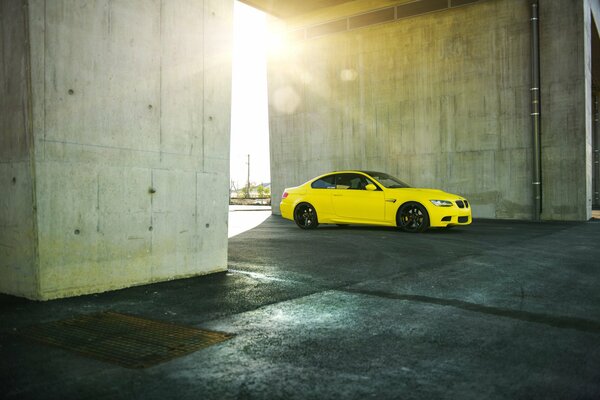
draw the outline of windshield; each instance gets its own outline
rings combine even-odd
[[[376,180],[382,185],[386,188],[409,188],[409,185],[390,175],[385,173],[368,171],[363,171],[372,177]]]

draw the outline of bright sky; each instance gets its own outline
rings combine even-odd
[[[231,155],[230,160],[230,170],[231,178],[239,188],[246,184],[247,176],[247,157],[250,153],[250,182],[257,183],[270,182],[270,171],[267,88],[266,71],[266,17],[264,13],[235,0],[234,5],[234,29],[232,87]]]

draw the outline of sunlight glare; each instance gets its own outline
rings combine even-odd
[[[247,178],[247,155],[251,157],[250,180],[254,183],[263,183],[270,182],[270,167],[268,113],[266,66],[266,50],[267,42],[266,15],[262,12],[238,1],[234,1],[234,29],[232,85],[231,135],[230,178],[238,187],[245,185]]]

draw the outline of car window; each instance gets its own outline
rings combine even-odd
[[[364,171],[369,175],[375,179],[385,187],[388,188],[409,188],[411,187],[407,184],[392,176],[391,175],[379,172]]]
[[[310,186],[314,189],[334,189],[335,187],[335,175],[330,175],[321,178],[315,181]]]
[[[363,175],[351,173],[346,173],[342,174],[338,174],[336,178],[336,189],[364,190],[365,190],[366,185],[373,182]]]

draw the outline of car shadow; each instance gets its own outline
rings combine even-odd
[[[335,231],[333,230],[354,231],[371,231],[396,232],[402,234],[407,233],[396,227],[379,226],[367,225],[348,225],[340,226],[329,224],[322,224],[316,229],[321,230],[328,230]],[[453,227],[449,228],[430,228],[421,234],[434,235],[453,235],[460,234],[464,232],[460,227]]]

